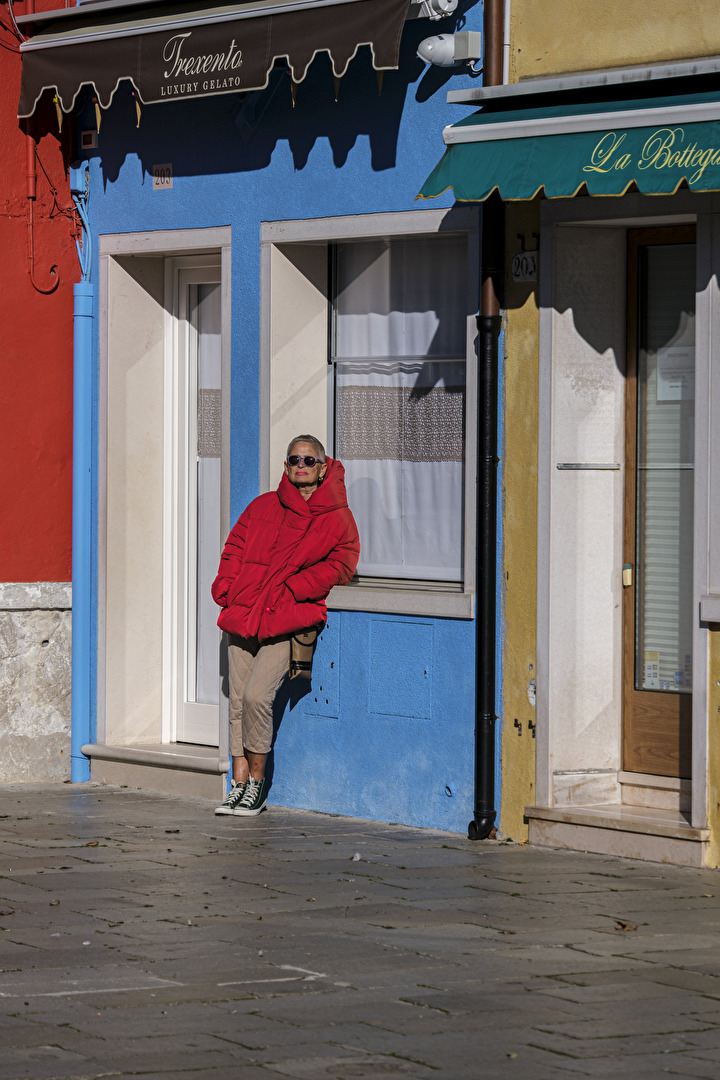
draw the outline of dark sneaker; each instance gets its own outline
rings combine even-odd
[[[215,812],[216,815],[232,815],[243,797],[246,787],[246,781],[237,782],[232,780],[232,785],[224,800],[220,806],[216,807]]]
[[[259,814],[265,809],[267,798],[267,783],[265,779],[259,780],[250,777],[246,784],[244,794],[231,812],[237,816],[254,816]]]

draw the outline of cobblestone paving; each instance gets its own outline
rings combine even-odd
[[[693,1077],[720,1078],[720,877],[719,873],[490,842],[471,844],[464,837],[273,808],[256,819],[215,818],[210,803],[107,787],[58,785],[0,787],[0,1080],[61,1080],[140,1076],[150,1080],[270,1080],[371,1080],[397,1077],[480,1080]]]

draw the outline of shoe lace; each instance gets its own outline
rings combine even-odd
[[[225,797],[224,803],[231,806],[238,802],[244,793],[245,785],[241,782],[236,783],[234,782],[232,787]]]
[[[248,781],[242,798],[239,804],[241,806],[252,806],[260,790],[261,785],[261,781],[255,779],[251,777]]]

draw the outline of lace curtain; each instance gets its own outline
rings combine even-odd
[[[337,249],[334,349],[335,371],[335,451],[346,467],[349,500],[360,529],[362,552],[359,575],[456,582],[462,581],[466,304],[466,245],[463,237],[450,236],[347,243]]]

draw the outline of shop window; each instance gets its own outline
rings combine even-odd
[[[359,526],[363,552],[355,581],[331,594],[331,607],[472,618],[474,586],[476,337],[478,243],[475,207],[263,224],[263,298],[261,388],[262,488],[274,489],[289,440],[300,432],[315,432],[345,465],[349,502]]]
[[[362,554],[358,570],[359,578],[463,582],[465,366],[466,312],[465,290],[466,240],[461,236],[382,239],[348,242],[332,246],[333,277],[331,357],[334,392],[334,452],[345,464],[348,495],[362,538]]]

